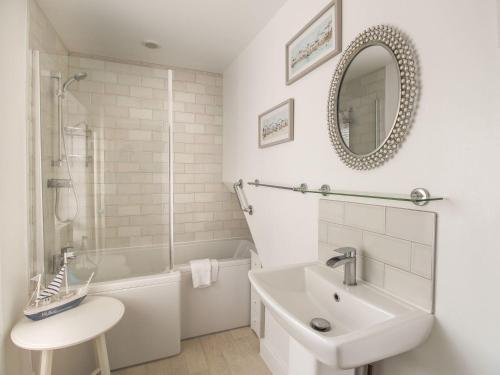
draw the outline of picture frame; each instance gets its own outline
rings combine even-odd
[[[289,85],[303,77],[342,51],[342,0],[333,0],[324,8],[291,39],[286,45],[286,84]]]
[[[259,148],[264,148],[291,141],[294,139],[294,99],[290,98],[275,106],[258,116],[258,140]]]

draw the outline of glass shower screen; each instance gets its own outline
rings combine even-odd
[[[43,264],[46,274],[53,274],[60,266],[63,252],[72,251],[76,256],[70,263],[72,282],[84,281],[93,273],[96,282],[162,272],[169,267],[170,225],[170,197],[169,180],[170,176],[169,97],[169,75],[167,70],[79,57],[41,54],[33,72],[34,82],[38,79],[38,85],[34,85],[34,108],[39,107],[38,115],[34,116],[34,144],[39,144],[39,152],[35,146],[32,157],[33,165],[39,168],[35,184],[41,198],[40,211],[41,222],[36,227],[43,232],[36,247],[43,249]]]

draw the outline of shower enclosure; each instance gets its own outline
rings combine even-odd
[[[250,267],[250,250],[253,246],[245,219],[235,197],[222,182],[222,78],[217,74],[180,69],[173,71],[160,67],[111,61],[104,59],[41,53],[35,51],[33,57],[33,75],[31,171],[33,260],[32,275],[44,272],[47,279],[58,270],[63,253],[71,250],[77,257],[69,262],[69,282],[75,286],[94,273],[89,294],[106,295],[121,299],[127,309],[123,319],[107,336],[111,367],[115,369],[170,356],[179,353],[181,339],[248,325],[250,318],[250,288],[247,274]],[[219,265],[218,280],[211,288],[193,289],[189,261],[200,258],[218,259]],[[91,371],[91,354],[65,352],[66,362],[55,363],[56,373],[71,373],[75,367]]]
[[[113,274],[105,271],[112,265],[102,263],[110,259],[101,255],[108,249],[126,248],[131,249],[155,246],[159,252],[156,258],[156,268],[163,271],[170,267],[172,201],[171,196],[171,123],[169,113],[172,103],[172,72],[131,65],[39,53],[33,55],[34,107],[34,126],[35,194],[39,197],[37,201],[36,272],[44,271],[47,276],[57,271],[63,252],[74,251],[77,256],[70,266],[74,283],[85,279],[94,271],[94,281],[107,280]]]

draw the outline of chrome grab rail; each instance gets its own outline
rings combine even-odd
[[[233,188],[237,197],[239,203],[242,210],[242,211],[246,212],[250,215],[254,214],[253,213],[253,209],[252,205],[249,205],[243,191],[243,181],[241,178],[240,180],[236,182],[233,184]],[[242,195],[242,197],[240,197],[239,191],[241,191]]]

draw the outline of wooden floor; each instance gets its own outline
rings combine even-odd
[[[179,355],[165,359],[130,368],[114,371],[112,375],[272,375],[259,355],[259,340],[248,327],[237,329],[182,341],[182,350]]]

